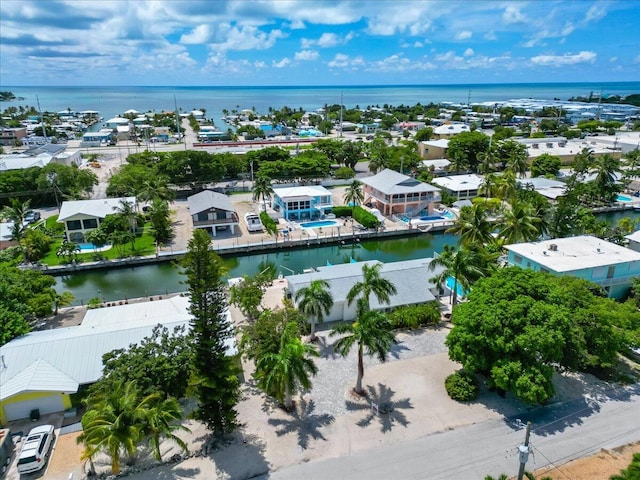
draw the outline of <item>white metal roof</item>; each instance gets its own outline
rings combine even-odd
[[[297,197],[310,197],[310,198],[322,196],[330,196],[331,192],[324,187],[319,185],[310,185],[308,186],[285,187],[279,188],[274,188],[274,194],[281,198],[281,199]]]
[[[432,182],[451,191],[457,192],[471,190],[476,190],[481,186],[484,181],[484,177],[479,175],[471,174],[466,174],[464,175],[457,175],[442,177],[437,177],[432,180]]]
[[[640,243],[640,230],[637,231],[631,234],[625,236],[625,238],[631,241],[638,243]]]
[[[156,324],[162,324],[171,331],[176,327],[184,326],[187,333],[190,328],[189,300],[185,297],[175,296],[167,299],[90,310],[81,325],[50,330],[35,331],[19,337],[0,347],[0,382],[2,386],[0,400],[25,391],[76,391],[78,385],[96,382],[102,374],[102,355],[118,348],[126,348],[150,336]],[[227,353],[233,355],[238,353],[234,337],[225,341]],[[71,388],[76,381],[75,389]]]
[[[61,206],[58,222],[62,222],[76,215],[82,215],[100,218],[105,218],[107,215],[116,213],[116,208],[121,207],[121,200],[135,204],[136,202],[136,197],[119,197],[117,198],[111,198],[73,201],[64,201]]]
[[[107,124],[125,124],[129,123],[129,120],[127,118],[119,117],[115,117],[110,119],[105,122]]]
[[[469,126],[465,124],[458,123],[454,124],[446,124],[439,126],[434,129],[434,135],[453,135],[458,134],[464,132],[469,132],[470,130]]]
[[[640,253],[604,240],[591,236],[584,235],[580,236],[508,245],[505,248],[554,272],[570,272],[574,271],[640,261]]]
[[[391,296],[389,305],[379,303],[375,298],[371,298],[371,308],[376,309],[421,303],[436,300],[430,290],[435,285],[429,280],[434,277],[441,271],[440,266],[433,271],[428,268],[431,258],[413,260],[386,263],[382,264],[380,273],[382,277],[392,282],[396,288],[397,293]],[[285,277],[293,294],[303,288],[309,286],[312,280],[325,279],[329,284],[334,303],[346,301],[347,294],[353,285],[363,279],[362,268],[364,264],[373,265],[382,262],[374,261],[359,262],[321,267],[315,272],[293,275]]]
[[[439,148],[448,148],[448,145],[450,140],[448,139],[437,139],[439,140],[435,140],[423,141],[422,144],[428,147],[431,146]]]

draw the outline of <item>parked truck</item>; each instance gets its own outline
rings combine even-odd
[[[14,445],[10,430],[8,429],[0,429],[0,478],[4,478],[4,476],[10,464],[14,449]]]

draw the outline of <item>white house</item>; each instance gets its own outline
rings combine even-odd
[[[469,132],[471,128],[467,125],[462,123],[446,123],[442,125],[435,128],[433,133],[435,137],[439,139],[445,138],[449,138],[460,133],[465,132]]]
[[[136,205],[136,197],[121,197],[119,198],[112,198],[74,201],[64,201],[61,206],[59,216],[57,222],[64,223],[66,238],[70,241],[76,243],[85,243],[85,233],[97,229],[100,225],[101,221],[108,215],[117,213],[117,209],[122,207],[122,202],[127,202]]]
[[[272,207],[275,212],[287,220],[299,221],[300,220],[312,220],[324,217],[325,214],[330,213],[333,206],[332,201],[331,192],[324,187],[319,185],[308,185],[302,186],[274,188]]]
[[[640,230],[624,237],[629,241],[628,246],[628,247],[633,250],[639,252],[640,252]]]
[[[442,188],[443,190],[456,197],[457,200],[471,199],[478,196],[478,191],[484,180],[484,176],[473,174],[464,174],[462,175],[457,175],[438,177],[433,179],[432,182]]]
[[[640,252],[591,236],[580,236],[508,245],[504,247],[508,250],[508,264],[559,275],[568,275],[588,280],[599,285],[613,298],[623,298],[631,287],[632,279],[640,277]]]
[[[82,324],[77,326],[32,332],[17,338],[0,347],[0,385],[0,423],[27,418],[33,409],[39,409],[41,414],[60,412],[71,407],[70,394],[77,392],[79,386],[96,382],[102,374],[102,356],[115,349],[128,348],[130,344],[139,342],[150,335],[156,325],[160,324],[172,331],[176,327],[185,327],[185,335],[190,329],[189,297],[175,296],[167,299],[88,310]],[[236,341],[232,338],[225,342],[228,356],[237,354]]]
[[[418,304],[436,300],[437,290],[435,285],[430,279],[435,277],[442,269],[437,267],[434,271],[429,270],[430,258],[387,263],[382,264],[380,273],[382,277],[392,282],[396,288],[397,293],[391,296],[389,305],[381,304],[373,297],[370,301],[371,310],[381,310],[392,309],[400,306]],[[328,322],[346,320],[352,320],[356,318],[356,302],[347,305],[347,295],[352,286],[363,279],[362,270],[363,265],[374,265],[381,262],[375,261],[358,262],[320,267],[314,272],[295,275],[285,277],[293,299],[298,291],[309,286],[312,281],[320,279],[327,281],[334,303],[329,314],[324,319]]]

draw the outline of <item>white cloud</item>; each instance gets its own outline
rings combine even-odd
[[[465,40],[471,38],[473,34],[472,32],[467,30],[463,30],[456,33],[455,38],[457,40]]]
[[[360,56],[353,57],[353,58],[345,54],[339,53],[334,56],[333,60],[330,61],[326,64],[331,68],[336,68],[359,67],[364,65],[364,59]]]
[[[467,48],[463,54],[465,57],[469,57],[474,55],[474,50],[471,48]]]
[[[425,45],[421,42],[419,41],[415,41],[417,42],[414,42],[413,46],[416,48],[421,48]]]
[[[497,38],[497,37],[494,30],[489,30],[491,31],[486,32],[483,37],[486,40],[496,40]]]
[[[220,41],[212,43],[208,46],[213,50],[219,51],[236,50],[265,50],[271,48],[278,39],[285,38],[287,35],[280,30],[274,29],[267,33],[258,29],[254,26],[236,26],[222,25],[216,33],[216,35]]]
[[[522,14],[519,8],[514,5],[508,5],[505,9],[502,16],[503,21],[507,24],[522,23],[527,21],[526,17]]]
[[[209,25],[200,25],[195,28],[188,34],[183,34],[180,39],[180,43],[187,44],[201,44],[207,42],[211,35],[211,33]]]
[[[278,62],[274,61],[272,61],[272,66],[275,68],[284,68],[290,65],[291,61],[286,57],[284,58]]]
[[[606,10],[603,4],[595,4],[590,7],[585,15],[584,21],[588,23],[592,21],[597,21],[606,16]]]
[[[317,45],[322,48],[327,48],[332,47],[338,45],[340,41],[337,35],[333,33],[323,33],[321,37],[317,41]]]
[[[613,62],[617,62],[618,58],[619,57],[614,56],[610,58],[609,61],[613,63]]]
[[[576,54],[572,54],[568,53],[563,55],[540,55],[532,57],[531,62],[537,65],[550,66],[572,65],[582,63],[594,62],[597,56],[596,52],[586,51],[582,51]]]
[[[294,58],[296,60],[300,60],[309,61],[318,59],[319,55],[319,52],[315,50],[301,50],[303,51],[296,52]]]
[[[317,39],[301,38],[301,48],[306,49],[316,46],[322,48],[328,48],[347,43],[355,37],[355,32],[349,32],[343,37],[338,36],[334,33],[324,33]]]

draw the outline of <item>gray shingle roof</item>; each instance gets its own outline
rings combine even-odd
[[[209,190],[205,190],[187,198],[190,214],[194,215],[212,208],[233,212],[234,208],[230,200],[227,195]]]

